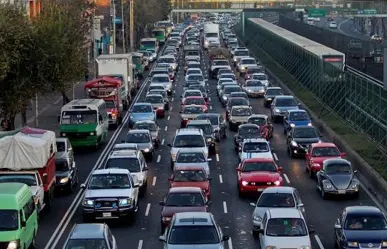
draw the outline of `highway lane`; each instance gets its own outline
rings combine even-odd
[[[136,224],[129,226],[109,223],[116,238],[119,248],[125,248],[129,245],[141,249],[162,248],[162,243],[157,240],[160,232],[160,207],[157,202],[162,200],[168,189],[168,178],[171,172],[169,166],[169,149],[166,145],[171,143],[176,131],[180,126],[179,114],[180,106],[179,97],[182,93],[183,72],[180,70],[175,86],[176,91],[172,103],[172,108],[166,118],[158,121],[163,132],[161,137],[165,143],[158,149],[153,162],[149,163],[148,191],[145,197],[140,200],[140,207]],[[235,169],[238,163],[237,156],[234,151],[232,138],[235,133],[229,132],[229,136],[219,144],[217,155],[213,156],[213,160],[210,164],[212,180],[212,200],[211,211],[224,230],[224,234],[231,235],[231,242],[227,245],[227,249],[238,248],[247,248],[259,247],[259,243],[251,236],[251,216],[253,209],[249,204],[257,199],[242,199],[238,197],[236,185],[236,173]],[[314,248],[333,248],[332,239],[332,230],[334,222],[342,208],[349,205],[364,204],[374,205],[365,193],[361,193],[359,200],[322,200],[316,190],[314,180],[309,179],[304,171],[305,167],[304,160],[300,159],[290,159],[286,152],[285,141],[281,124],[275,124],[275,134],[272,143],[279,165],[284,167],[284,172],[285,185],[294,186],[299,190],[305,205],[309,224],[314,226],[318,240],[313,234],[312,239]],[[56,206],[58,211],[54,213],[52,218],[44,219],[43,226],[39,232],[39,245],[43,248],[58,224],[60,219],[67,209],[67,207]],[[61,248],[73,224],[81,222],[81,209],[77,207],[67,225],[59,225],[64,228],[63,233],[54,233],[54,237],[59,239],[58,245],[47,248]],[[94,164],[100,151],[94,154],[85,154],[80,158],[76,159],[79,166],[84,167],[83,181]],[[216,80],[209,80],[211,103],[210,112],[224,113],[224,109],[216,97]],[[263,107],[262,99],[250,99],[255,113],[269,114],[269,110]],[[127,130],[126,126],[120,133],[116,141],[120,142]],[[208,67],[208,57],[203,62],[203,70],[207,75]],[[144,98],[145,93],[141,93],[140,100]],[[321,240],[323,247],[318,244]],[[89,159],[81,159],[85,156]],[[68,199],[74,198],[74,194]]]

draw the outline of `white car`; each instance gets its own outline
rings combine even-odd
[[[186,82],[188,80],[188,76],[191,75],[203,75],[203,73],[201,69],[199,68],[191,68],[187,69],[187,70],[185,78]]]
[[[371,40],[376,42],[380,42],[384,39],[379,35],[375,34],[371,36]]]
[[[207,80],[204,78],[202,74],[191,74],[186,76],[185,81],[196,81],[205,88],[206,84]]]
[[[254,73],[253,75],[252,73],[251,80],[257,80],[261,82],[265,87],[266,89],[269,85],[269,81],[267,75],[264,73]]]
[[[238,71],[242,74],[244,74],[247,70],[248,68],[253,67],[257,67],[257,62],[254,58],[250,57],[245,57],[247,58],[241,58],[237,64],[237,71]]]
[[[236,131],[241,124],[246,124],[253,113],[252,111],[252,107],[250,106],[233,106],[230,111],[229,118],[229,129],[232,131]]]
[[[297,209],[289,208],[269,208],[266,212],[262,219],[262,229],[258,230],[260,244],[260,248],[290,248],[311,249],[311,242],[308,229],[302,212]]]
[[[337,29],[337,27],[338,27],[336,22],[333,21],[329,23],[329,28],[333,29]]]
[[[262,138],[255,138],[253,139],[246,139],[244,140],[240,149],[239,156],[241,162],[245,159],[254,158],[266,158],[273,159],[273,156],[269,142],[266,139]]]

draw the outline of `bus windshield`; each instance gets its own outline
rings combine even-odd
[[[154,41],[141,41],[141,46],[148,47],[155,47],[156,46],[156,42]]]
[[[62,113],[61,124],[92,124],[97,123],[97,111],[93,110],[88,110],[82,111],[78,110],[80,111],[63,111]]]
[[[165,32],[160,30],[154,30],[156,31],[152,31],[152,34],[155,36],[165,36]]]

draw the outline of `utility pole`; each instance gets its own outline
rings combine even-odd
[[[35,127],[38,128],[39,126],[39,112],[38,97],[38,93],[36,93],[35,96]]]
[[[121,17],[122,29],[121,33],[122,35],[122,39],[123,53],[126,53],[126,44],[125,27],[124,10],[124,0],[121,0]]]
[[[134,28],[135,24],[134,19],[134,0],[129,0],[130,2],[130,49],[132,53],[134,50]]]
[[[115,0],[111,1],[113,2],[113,52],[115,55],[116,51],[116,7]]]

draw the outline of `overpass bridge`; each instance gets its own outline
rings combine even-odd
[[[217,9],[221,9],[238,8],[236,9],[253,8],[267,6],[285,6],[289,4],[293,4],[295,0],[170,0],[171,5],[173,10],[180,9],[180,10],[187,9],[191,10],[192,9],[213,9],[211,10]]]

